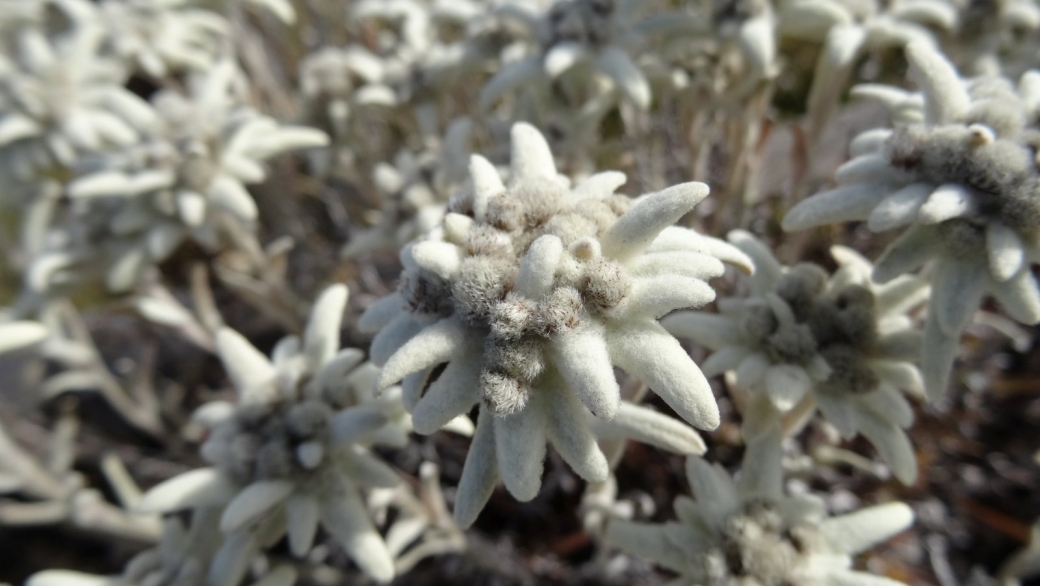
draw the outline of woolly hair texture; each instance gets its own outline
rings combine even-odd
[[[852,569],[854,556],[907,529],[913,521],[913,511],[903,503],[888,503],[829,518],[823,500],[812,494],[784,494],[780,431],[774,428],[746,448],[740,479],[735,482],[723,468],[696,457],[687,459],[686,472],[695,500],[680,495],[673,504],[678,521],[661,524],[639,523],[616,519],[607,526],[607,542],[630,554],[646,558],[681,576],[676,583],[709,586],[783,585],[818,586],[844,585],[899,586],[900,582]]]
[[[852,94],[880,100],[893,112],[894,128],[869,130],[857,136],[850,147],[854,158],[837,169],[834,178],[839,187],[813,195],[790,210],[782,223],[786,230],[799,230],[832,222],[865,221],[872,231],[903,230],[878,259],[873,272],[873,279],[884,284],[901,274],[928,267],[932,286],[922,351],[922,366],[927,392],[933,398],[944,394],[960,338],[987,293],[994,297],[1011,318],[1026,324],[1040,323],[1040,289],[1030,267],[1040,256],[1037,239],[1040,234],[1040,168],[1035,157],[1040,107],[1040,72],[1025,73],[1017,85],[1002,77],[961,78],[951,63],[933,47],[917,42],[907,47],[910,75],[920,90],[919,95],[884,86],[868,85],[855,87]]]
[[[480,402],[480,414],[457,494],[455,516],[461,527],[473,522],[500,477],[511,494],[525,502],[538,493],[547,440],[579,475],[593,483],[607,479],[607,463],[588,424],[589,415],[608,421],[618,416],[621,400],[613,369],[617,366],[646,383],[686,421],[705,430],[719,425],[718,409],[707,381],[679,343],[657,324],[657,318],[675,309],[701,306],[715,297],[706,280],[723,274],[722,257],[751,272],[751,259],[732,246],[671,225],[708,194],[701,183],[683,184],[633,200],[613,193],[626,179],[618,172],[601,172],[572,187],[557,173],[550,148],[536,128],[519,122],[512,129],[512,157],[508,187],[488,160],[475,154],[470,165],[472,189],[454,198],[441,227],[401,253],[405,267],[398,292],[377,302],[362,316],[360,327],[378,333],[372,343],[372,361],[384,364],[380,385],[385,387],[400,381],[418,433],[431,433]]]
[[[778,413],[817,411],[847,439],[862,433],[878,450],[899,480],[909,485],[917,476],[917,462],[905,431],[913,422],[913,409],[902,393],[924,397],[923,379],[915,363],[921,337],[908,313],[928,300],[928,283],[913,276],[903,276],[881,286],[870,280],[872,266],[865,258],[845,247],[833,247],[831,251],[840,268],[831,276],[816,264],[802,263],[789,268],[781,265],[762,242],[743,230],[729,233],[729,240],[755,260],[756,272],[750,279],[748,297],[719,299],[719,313],[677,312],[661,321],[671,334],[694,341],[714,351],[701,366],[706,377],[732,371],[738,397],[741,390],[765,397]]]

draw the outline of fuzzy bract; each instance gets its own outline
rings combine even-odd
[[[992,295],[1012,318],[1027,324],[1040,323],[1040,289],[1030,267],[1040,256],[1040,197],[1040,165],[1036,157],[1040,115],[1040,72],[1025,73],[1017,87],[1000,76],[963,79],[942,55],[927,44],[915,43],[909,46],[910,74],[921,92],[916,94],[882,86],[858,86],[852,93],[879,99],[893,112],[894,127],[863,132],[852,143],[853,158],[834,173],[838,187],[817,194],[793,207],[784,220],[784,229],[797,230],[832,222],[865,221],[872,231],[903,230],[877,261],[872,278],[882,283],[926,265],[930,266],[933,292],[925,330],[923,373],[930,396],[940,396],[946,387],[960,336],[987,293]]]
[[[388,386],[401,380],[417,432],[431,433],[480,402],[480,414],[456,502],[456,518],[464,527],[473,521],[500,476],[516,498],[529,501],[538,491],[547,440],[581,476],[591,481],[604,481],[608,469],[587,421],[590,416],[609,421],[618,416],[621,402],[613,370],[617,366],[643,381],[689,423],[707,430],[718,425],[718,409],[706,380],[679,344],[656,323],[658,318],[674,309],[700,306],[715,297],[706,280],[723,274],[722,257],[751,271],[750,260],[735,247],[671,225],[707,194],[707,187],[699,183],[683,184],[633,200],[613,193],[626,179],[618,172],[595,174],[574,187],[557,173],[549,147],[535,128],[520,122],[512,128],[511,178],[507,186],[487,159],[474,155],[470,167],[472,188],[453,199],[442,226],[401,253],[405,267],[397,293],[375,303],[361,319],[360,328],[378,332],[372,344],[371,360],[384,364],[380,385]]]

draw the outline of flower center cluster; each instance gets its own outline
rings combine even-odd
[[[818,355],[825,359],[832,370],[825,386],[839,392],[863,393],[873,390],[879,381],[864,357],[878,339],[877,322],[874,312],[874,296],[867,288],[857,285],[847,285],[836,291],[826,291],[827,276],[823,269],[813,264],[803,263],[791,268],[778,283],[775,292],[782,304],[761,304],[750,307],[742,316],[738,326],[743,334],[777,363],[791,363],[807,366]]]
[[[550,31],[548,47],[563,42],[575,42],[594,47],[600,47],[609,44],[612,36],[611,21],[615,7],[614,0],[567,0],[556,3],[550,10],[548,19]]]
[[[483,333],[484,343],[482,382],[485,403],[497,414],[508,414],[524,408],[532,384],[545,370],[542,343],[556,335],[582,326],[596,316],[607,314],[627,296],[632,281],[618,263],[600,256],[597,237],[610,227],[632,204],[625,196],[612,196],[602,199],[574,199],[567,189],[551,181],[517,186],[489,200],[484,220],[476,222],[458,243],[465,252],[459,272],[450,282],[418,267],[405,270],[399,290],[412,311],[443,316],[456,315],[466,324]],[[532,299],[518,292],[520,264],[534,241],[547,234],[559,238],[565,250],[555,272],[551,290],[540,299]],[[457,198],[448,205],[452,212],[473,216],[472,200]]]
[[[698,556],[705,586],[794,586],[791,576],[800,556],[799,545],[791,533],[786,531],[781,517],[769,504],[753,502],[747,505],[744,511],[729,518],[720,532],[720,544]],[[803,581],[799,586],[806,586]]]

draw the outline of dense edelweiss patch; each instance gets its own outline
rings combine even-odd
[[[471,166],[472,189],[454,199],[439,231],[403,251],[405,267],[397,293],[381,300],[363,315],[360,327],[379,332],[372,344],[372,361],[385,364],[380,385],[387,386],[403,379],[405,404],[414,404],[413,421],[417,432],[430,434],[480,400],[481,413],[457,497],[456,516],[462,526],[473,521],[500,475],[514,496],[527,501],[537,494],[547,438],[578,473],[593,482],[605,479],[608,467],[587,424],[586,413],[608,420],[619,414],[620,395],[613,371],[615,365],[644,381],[687,421],[701,428],[715,428],[720,418],[709,385],[679,344],[656,323],[657,318],[677,308],[701,306],[715,296],[705,280],[722,274],[723,266],[716,256],[750,267],[749,259],[733,247],[671,225],[708,194],[705,184],[687,183],[633,200],[613,193],[626,180],[620,172],[597,173],[572,189],[556,172],[551,152],[542,136],[531,126],[520,122],[512,128],[511,180],[507,188],[486,158],[473,156]]]
[[[933,397],[944,393],[959,337],[988,291],[1013,318],[1028,325],[1040,322],[1040,290],[1029,266],[1040,257],[1040,163],[1036,157],[1040,143],[1040,73],[1024,74],[1017,90],[1004,78],[961,79],[948,61],[925,43],[909,46],[910,73],[922,92],[912,95],[892,87],[860,86],[859,94],[879,97],[891,107],[896,119],[894,128],[869,130],[852,141],[854,158],[835,172],[838,188],[820,193],[794,207],[783,221],[787,231],[838,221],[865,220],[874,232],[904,227],[904,233],[887,248],[874,269],[874,278],[882,283],[929,263],[932,267],[933,297],[926,324],[923,363],[926,386]]]
[[[829,517],[822,499],[810,494],[784,495],[779,432],[773,431],[747,446],[739,479],[736,483],[722,467],[693,456],[687,459],[686,472],[696,501],[680,496],[673,503],[679,521],[662,524],[637,523],[616,519],[607,526],[607,541],[634,555],[645,557],[681,575],[677,583],[704,586],[834,586],[840,584],[859,584],[875,586],[897,586],[900,582],[852,570],[853,556],[906,529],[913,521],[913,512],[903,503],[890,503],[835,517]]]
[[[264,544],[263,539],[272,537],[251,533],[240,533],[226,539],[219,529],[220,508],[204,507],[193,511],[189,522],[178,516],[170,516],[165,519],[159,545],[143,552],[128,561],[121,575],[105,577],[64,570],[48,570],[32,575],[24,586],[238,586],[248,572],[249,566]],[[290,586],[296,583],[297,573],[290,565],[280,565],[271,568],[259,580],[247,582],[253,586]]]
[[[913,413],[901,390],[920,396],[924,392],[921,376],[913,362],[921,339],[905,312],[927,300],[927,283],[914,277],[903,277],[881,286],[870,281],[871,264],[850,249],[835,246],[833,253],[841,268],[831,276],[815,264],[805,263],[783,268],[763,244],[744,231],[731,232],[730,239],[754,259],[756,267],[749,298],[719,300],[719,314],[680,312],[667,317],[661,324],[676,336],[688,337],[715,351],[701,366],[707,376],[735,370],[737,387],[765,394],[776,409],[785,413],[801,403],[810,409],[818,407],[826,419],[847,439],[861,432],[875,445],[899,479],[908,484],[917,476],[916,461],[904,429],[912,425]]]
[[[0,55],[0,149],[7,167],[23,179],[32,178],[38,172],[56,166],[72,166],[83,153],[97,152],[111,146],[128,146],[149,130],[148,105],[138,97],[122,87],[125,73],[117,62],[103,57],[99,52],[104,35],[96,27],[83,26],[70,29],[51,40],[36,28],[27,28],[18,32],[13,60]]]
[[[542,13],[537,13],[529,6],[511,3],[517,13],[527,13],[527,23],[537,38],[537,42],[531,46],[529,57],[504,64],[483,88],[480,98],[481,107],[489,107],[500,97],[526,83],[537,80],[552,80],[581,65],[585,65],[610,79],[616,88],[629,102],[644,110],[649,107],[651,98],[650,88],[643,74],[634,62],[627,49],[635,39],[634,21],[639,2],[631,0],[558,0]]]
[[[389,106],[396,104],[397,98],[392,88],[384,83],[386,73],[383,61],[360,46],[352,46],[344,48],[325,47],[306,56],[300,64],[301,90],[307,106],[307,115],[312,123],[327,130],[339,141],[349,136],[349,123],[356,110],[370,105]]]
[[[161,92],[154,100],[155,109],[141,103],[137,117],[148,120],[149,136],[130,147],[102,155],[83,158],[76,167],[77,176],[68,184],[67,193],[73,202],[68,220],[54,229],[59,244],[35,262],[55,271],[86,255],[90,260],[106,259],[106,286],[113,292],[123,292],[133,287],[147,268],[169,256],[188,237],[210,250],[226,242],[227,221],[234,221],[248,231],[257,217],[257,206],[244,185],[259,183],[267,177],[263,161],[281,152],[326,144],[328,139],[322,132],[304,127],[281,125],[244,104],[235,91],[237,71],[232,63],[225,61],[209,70],[206,75],[193,80],[190,98],[172,90]]]
[[[219,525],[228,534],[247,533],[283,517],[291,551],[299,557],[310,550],[320,523],[367,575],[384,582],[394,577],[393,562],[383,540],[370,519],[360,489],[395,486],[399,481],[397,474],[369,451],[367,445],[380,440],[379,432],[389,421],[378,406],[354,406],[355,397],[350,380],[364,355],[358,349],[339,349],[339,330],[348,290],[339,285],[331,287],[318,299],[302,341],[293,335],[280,341],[269,360],[237,333],[227,328],[218,334],[218,350],[240,397],[236,404],[216,402],[202,406],[195,418],[212,430],[200,453],[213,467],[192,471],[162,483],[145,496],[142,509],[165,511],[226,503]]]

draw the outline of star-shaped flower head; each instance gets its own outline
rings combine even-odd
[[[224,61],[192,81],[190,96],[174,90],[163,91],[154,98],[155,110],[144,105],[137,116],[148,119],[149,137],[128,148],[82,159],[66,191],[74,204],[66,224],[58,224],[65,244],[37,261],[50,265],[58,257],[62,268],[79,262],[105,262],[105,283],[110,292],[123,292],[133,288],[147,269],[168,257],[188,237],[211,251],[227,242],[228,221],[249,232],[257,219],[257,206],[245,186],[265,180],[264,160],[289,150],[326,145],[329,137],[315,129],[280,124],[247,105],[238,91],[239,73],[231,61]]]
[[[320,524],[366,574],[380,581],[389,581],[394,573],[392,558],[368,514],[361,489],[397,486],[399,476],[368,449],[388,420],[378,406],[352,406],[351,378],[364,356],[359,349],[339,349],[339,331],[348,291],[343,285],[334,285],[318,298],[302,340],[292,335],[278,342],[269,360],[237,332],[226,328],[217,334],[218,351],[238,394],[237,403],[210,403],[201,407],[195,418],[212,429],[200,453],[213,467],[191,471],[156,486],[144,498],[141,509],[161,512],[226,504],[219,525],[230,536],[258,531],[283,518],[280,535],[287,532],[291,551],[299,557],[309,552]]]
[[[628,51],[637,37],[633,22],[640,3],[634,0],[558,0],[546,9],[539,10],[529,4],[515,2],[510,7],[514,14],[522,15],[538,41],[530,46],[526,57],[504,64],[486,84],[480,96],[480,103],[483,108],[488,108],[501,97],[519,87],[532,82],[548,83],[571,71],[588,75],[591,71],[606,77],[626,100],[645,111],[650,105],[651,94],[648,82]]]
[[[1040,323],[1040,292],[1030,267],[1040,256],[1040,160],[1040,72],[1025,73],[1017,89],[1008,80],[994,76],[964,80],[944,57],[928,44],[916,43],[907,47],[911,75],[921,91],[918,95],[886,86],[860,86],[853,92],[881,99],[893,112],[894,128],[866,130],[851,143],[853,158],[834,173],[838,188],[819,193],[796,205],[784,218],[784,229],[797,230],[833,222],[864,221],[873,232],[902,229],[902,234],[886,249],[874,268],[873,278],[882,284],[927,264],[931,266],[932,299],[928,311],[922,357],[923,376],[930,396],[938,397],[945,391],[960,336],[988,291],[1012,318],[1027,324]]]
[[[662,524],[648,524],[615,519],[608,525],[606,539],[627,553],[646,558],[680,575],[672,584],[707,586],[831,586],[848,585],[871,586],[899,586],[900,582],[854,570],[853,557],[909,527],[914,513],[903,503],[889,503],[830,518],[822,499],[810,494],[784,495],[780,434],[775,430],[747,447],[739,479],[735,481],[720,465],[709,463],[698,457],[689,457],[685,469],[695,500],[680,495],[673,504],[679,520]]]
[[[241,532],[226,539],[220,530],[220,508],[205,507],[194,510],[189,521],[177,515],[165,518],[159,545],[137,555],[126,564],[121,574],[116,576],[100,576],[65,570],[45,570],[30,577],[24,586],[238,586],[246,575],[251,564],[262,549],[264,538],[271,540],[272,536]],[[252,586],[291,586],[296,583],[297,573],[290,565],[275,565],[256,580],[246,582]]]
[[[125,72],[119,63],[102,55],[100,51],[104,36],[96,22],[69,29],[52,40],[37,28],[29,27],[19,32],[12,57],[0,56],[0,151],[9,169],[24,179],[33,178],[39,172],[56,166],[72,167],[81,155],[116,146],[128,146],[136,142],[141,134],[150,130],[150,109],[146,102],[123,87]]]
[[[557,173],[548,144],[534,127],[522,122],[512,126],[512,161],[508,186],[488,160],[476,155],[471,158],[471,190],[452,200],[441,228],[401,253],[405,267],[397,293],[380,300],[365,313],[359,326],[378,333],[371,346],[372,361],[385,364],[380,383],[385,387],[403,379],[406,405],[414,399],[413,422],[418,433],[431,433],[481,401],[480,416],[460,484],[455,513],[461,527],[471,524],[500,477],[518,500],[531,500],[538,492],[547,439],[582,478],[604,481],[608,467],[588,425],[587,413],[609,421],[618,415],[621,402],[613,368],[617,366],[643,381],[689,423],[709,430],[719,424],[719,412],[707,381],[676,340],[658,325],[657,318],[675,309],[701,306],[715,297],[706,280],[723,274],[722,257],[751,270],[749,259],[732,246],[671,225],[709,193],[704,183],[686,183],[633,200],[613,193],[626,179],[620,172],[598,173],[573,187]]]
[[[174,72],[185,70],[205,71],[216,61],[227,36],[229,26],[225,19],[212,11],[191,7],[187,0],[118,0],[101,2],[99,8],[99,19],[106,29],[106,43],[108,50],[114,53],[128,65],[161,80]]]
[[[735,370],[737,388],[765,395],[779,412],[786,413],[798,405],[810,412],[815,407],[847,439],[861,433],[875,446],[901,481],[911,483],[917,475],[916,459],[904,430],[912,424],[913,410],[900,391],[923,395],[921,376],[913,362],[921,340],[906,312],[927,300],[927,284],[919,278],[904,276],[882,286],[870,281],[871,263],[850,249],[835,246],[831,252],[841,267],[831,276],[820,266],[808,262],[785,268],[770,253],[768,247],[744,231],[731,232],[729,239],[755,260],[756,274],[751,278],[749,297],[719,299],[719,314],[681,311],[662,320],[662,325],[676,336],[689,338],[715,351],[701,366],[707,376]]]

